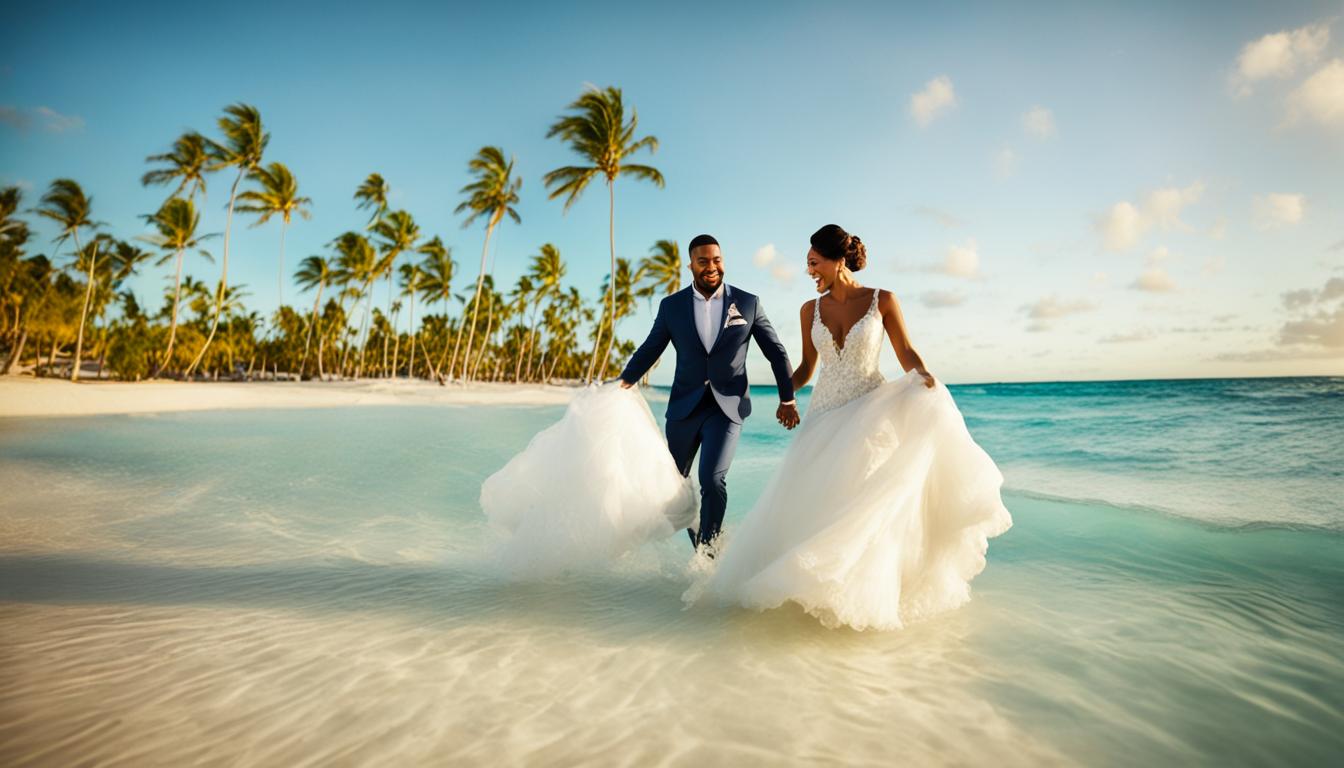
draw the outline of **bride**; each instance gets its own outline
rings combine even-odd
[[[866,263],[866,248],[858,238],[832,223],[813,234],[806,267],[821,296],[801,308],[803,360],[792,376],[795,390],[810,381],[819,359],[822,365],[803,423],[765,490],[726,543],[708,580],[688,592],[687,601],[710,598],[766,610],[792,601],[830,627],[893,629],[915,619],[958,606],[969,600],[969,581],[984,568],[987,539],[1009,529],[1012,519],[999,498],[1002,475],[988,455],[973,441],[948,390],[928,372],[908,338],[897,300],[892,293],[861,285],[854,276]],[[906,375],[887,382],[878,369],[884,334],[889,340]]]
[[[1012,521],[999,496],[1002,474],[969,434],[949,391],[929,373],[908,339],[897,300],[890,292],[863,286],[854,277],[867,260],[864,244],[835,224],[813,234],[806,267],[821,296],[802,306],[803,360],[791,377],[796,391],[821,367],[804,420],[761,496],[734,531],[717,542],[717,560],[697,559],[701,575],[684,596],[685,602],[720,601],[763,610],[793,602],[829,627],[890,629],[968,601],[970,580],[984,568],[987,539],[1008,530]],[[501,558],[514,571],[537,575],[612,557],[651,539],[669,536],[696,518],[695,494],[671,460],[650,410],[639,393],[612,384],[577,395],[561,421],[536,436],[529,447],[482,485],[481,504],[493,526],[507,534]],[[878,369],[885,334],[907,374],[887,382]]]

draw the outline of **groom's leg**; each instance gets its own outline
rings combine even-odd
[[[701,426],[709,412],[698,407],[687,419],[667,420],[665,429],[669,451],[678,469],[684,476],[688,476],[701,443]],[[695,532],[688,527],[687,532],[693,547],[698,544]]]
[[[717,408],[704,423],[700,431],[702,446],[699,469],[699,478],[702,496],[700,542],[711,543],[720,531],[727,504],[727,493],[726,480],[741,430],[741,425],[732,421]]]

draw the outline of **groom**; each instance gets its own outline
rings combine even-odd
[[[687,477],[698,449],[702,449],[698,475],[701,492],[699,535],[688,529],[693,546],[712,545],[720,530],[727,502],[726,479],[743,421],[751,411],[745,360],[749,338],[754,338],[772,367],[781,401],[775,417],[789,430],[799,423],[787,353],[766,317],[756,296],[723,283],[724,266],[720,246],[713,236],[701,234],[690,241],[689,256],[693,285],[662,299],[648,338],[636,351],[620,376],[622,388],[630,388],[653,366],[670,341],[678,355],[666,415],[667,445],[681,473]]]

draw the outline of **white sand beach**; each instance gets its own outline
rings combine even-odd
[[[439,386],[430,382],[380,379],[333,382],[182,382],[172,381],[128,382],[82,382],[14,376],[0,377],[0,417],[50,417],[234,409],[338,407],[360,405],[565,405],[577,390],[574,386],[479,383]]]

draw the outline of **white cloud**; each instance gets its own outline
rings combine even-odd
[[[1152,339],[1156,337],[1156,333],[1149,329],[1140,329],[1127,333],[1120,333],[1107,336],[1100,339],[1100,343],[1128,343],[1144,341]]]
[[[1096,227],[1102,235],[1105,248],[1114,251],[1122,251],[1130,249],[1150,226],[1146,217],[1131,202],[1123,201],[1117,203],[1097,221]]]
[[[996,174],[1001,178],[1009,178],[1015,174],[1019,163],[1019,157],[1015,150],[1010,147],[1004,146],[995,154],[994,165]]]
[[[977,242],[972,238],[962,245],[952,245],[945,250],[944,262],[939,271],[951,276],[965,278],[976,278],[979,273],[979,259]]]
[[[1129,287],[1133,289],[1150,292],[1169,292],[1175,290],[1176,286],[1164,269],[1160,268],[1151,268],[1142,272],[1136,280]]]
[[[1321,55],[1328,43],[1330,35],[1328,26],[1324,24],[1314,24],[1290,31],[1281,31],[1269,34],[1245,45],[1238,57],[1232,84],[1240,96],[1249,94],[1253,82],[1269,78],[1283,78],[1293,75],[1300,67],[1312,63]]]
[[[753,262],[757,267],[764,268],[776,261],[778,257],[778,252],[775,244],[768,244],[758,249],[753,256]]]
[[[921,301],[926,307],[933,308],[942,308],[960,305],[964,302],[966,298],[963,294],[956,292],[935,290],[926,292],[920,296]]]
[[[1211,239],[1217,240],[1221,240],[1225,238],[1227,230],[1228,221],[1226,217],[1219,217],[1209,229],[1208,234]]]
[[[1152,250],[1149,254],[1147,260],[1150,265],[1159,264],[1169,259],[1172,255],[1168,247],[1163,245]]]
[[[1126,200],[1117,203],[1095,220],[1095,227],[1102,237],[1104,248],[1113,251],[1124,251],[1134,247],[1146,232],[1154,227],[1164,230],[1175,228],[1190,229],[1180,218],[1183,209],[1197,202],[1202,196],[1205,186],[1202,181],[1196,181],[1184,188],[1170,187],[1152,190],[1145,196],[1142,208]]]
[[[62,133],[81,130],[85,124],[82,117],[62,114],[47,106],[40,106],[30,109],[19,108],[12,105],[0,105],[0,122],[21,131],[26,131],[36,124],[41,130],[53,133]]]
[[[955,106],[957,99],[952,81],[945,74],[928,81],[923,90],[911,96],[909,108],[911,114],[919,125],[926,126]]]
[[[1280,330],[1280,343],[1287,345],[1312,345],[1335,349],[1344,348],[1344,303],[1330,311],[1320,311],[1303,318],[1285,323]]]
[[[1099,271],[1094,273],[1091,281],[1095,284],[1103,285],[1109,282],[1110,277],[1108,273]]]
[[[1262,230],[1276,229],[1300,223],[1304,219],[1306,203],[1304,194],[1273,193],[1263,196],[1255,197],[1254,208],[1256,224]]]
[[[1211,277],[1221,272],[1225,265],[1225,258],[1222,254],[1211,256],[1207,258],[1201,268],[1201,275],[1204,277]]]
[[[1094,310],[1096,305],[1085,299],[1069,300],[1061,299],[1057,295],[1052,294],[1022,308],[1032,320],[1054,320],[1068,315]]]
[[[1024,114],[1022,118],[1022,126],[1026,133],[1038,139],[1044,140],[1053,137],[1057,131],[1053,113],[1047,108],[1037,105]]]
[[[1285,307],[1291,310],[1309,306],[1319,302],[1326,302],[1336,298],[1344,297],[1344,278],[1332,277],[1325,284],[1322,289],[1315,291],[1308,289],[1303,289],[1282,293],[1282,299]]]
[[[1337,357],[1344,348],[1344,277],[1333,277],[1328,279],[1320,289],[1301,289],[1284,293],[1281,297],[1285,308],[1296,315],[1281,325],[1277,340],[1279,346],[1242,354],[1248,359],[1292,359],[1302,357]]]
[[[1202,181],[1197,181],[1184,188],[1164,188],[1155,190],[1149,193],[1146,203],[1146,211],[1162,229],[1187,226],[1179,219],[1182,209],[1198,201],[1202,195],[1204,188]]]
[[[1288,96],[1288,119],[1295,122],[1305,116],[1324,126],[1344,126],[1344,60],[1335,58],[1308,78]]]
[[[944,227],[950,229],[959,228],[965,225],[965,221],[953,214],[936,208],[925,206],[922,206],[912,209],[915,214],[932,219],[940,224]]]

